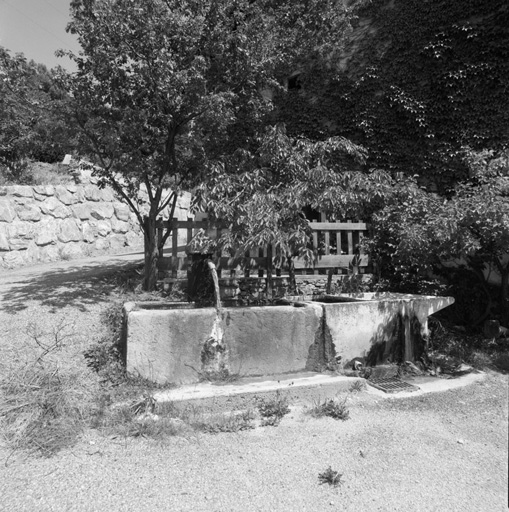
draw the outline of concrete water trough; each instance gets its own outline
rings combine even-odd
[[[428,316],[452,304],[454,298],[415,295],[363,293],[319,297],[310,301],[297,301],[286,305],[214,308],[174,307],[168,303],[128,303],[124,305],[126,356],[127,371],[157,383],[190,384],[215,375],[222,377],[235,374],[246,376],[270,375],[303,371],[322,371],[326,369],[348,367],[354,359],[361,358],[369,367],[388,361],[415,361],[425,349]]]

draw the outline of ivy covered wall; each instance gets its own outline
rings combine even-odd
[[[465,148],[501,150],[509,146],[509,3],[505,0],[371,0],[357,9],[358,19],[342,58],[333,65],[313,62],[308,73],[303,73],[286,98],[280,100],[279,120],[286,122],[291,134],[320,139],[333,135],[343,135],[364,146],[370,151],[369,166],[409,175],[419,174],[420,183],[442,193],[459,180],[465,178],[467,170],[463,158]]]

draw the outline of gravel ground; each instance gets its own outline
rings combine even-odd
[[[263,427],[232,434],[198,434],[158,441],[105,437],[94,431],[88,431],[77,445],[50,458],[36,458],[20,453],[10,453],[6,446],[0,446],[0,511],[13,511],[289,511],[357,510],[374,511],[507,511],[507,432],[508,412],[506,375],[490,372],[484,380],[461,389],[411,398],[381,398],[365,392],[351,394],[349,399],[350,419],[340,422],[329,418],[315,419],[304,413],[312,398],[312,394],[295,399],[291,404],[291,412],[278,427]],[[48,331],[63,320],[74,324],[73,334],[65,348],[70,364],[80,368],[85,385],[93,385],[94,377],[85,369],[81,352],[100,331],[99,314],[109,298],[102,278],[124,260],[116,260],[113,265],[106,259],[96,262],[71,262],[3,273],[0,277],[0,369],[5,368],[16,354],[13,347],[27,346],[26,326],[34,321]],[[343,484],[337,487],[319,484],[318,475],[330,466],[343,474]]]

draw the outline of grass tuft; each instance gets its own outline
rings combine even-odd
[[[323,401],[315,401],[312,407],[308,409],[307,413],[316,418],[321,418],[326,416],[338,420],[344,421],[349,419],[349,410],[346,404],[347,397],[340,401],[336,398],[330,399],[326,399]]]
[[[90,412],[94,407],[94,399],[96,387],[87,370],[76,366],[73,360],[67,361],[65,355],[69,356],[68,351],[76,334],[74,325],[63,318],[58,321],[52,330],[44,331],[34,324],[29,324],[26,331],[27,342],[16,347],[16,354],[9,362],[10,366],[3,362],[0,374],[0,434],[8,446],[15,450],[27,450],[43,456],[50,456],[65,448],[72,446],[78,441],[86,425]]]

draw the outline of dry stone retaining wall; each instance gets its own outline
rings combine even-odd
[[[102,254],[114,254],[143,248],[143,238],[137,219],[128,206],[118,200],[110,189],[101,189],[92,183],[84,184],[69,183],[60,185],[22,186],[10,186],[0,187],[0,267],[12,268],[35,263],[78,258]],[[189,204],[189,197],[182,197],[174,215],[182,219],[187,219]]]

